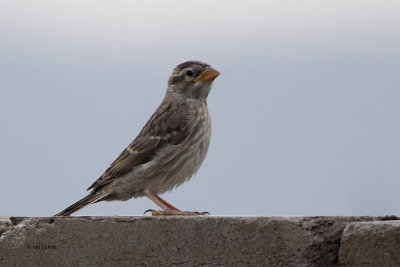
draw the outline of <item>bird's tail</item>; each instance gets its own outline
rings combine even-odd
[[[92,193],[73,204],[54,216],[68,216],[77,211],[85,207],[86,206],[99,201],[103,199],[103,198],[107,196],[103,193],[103,194],[96,193]]]

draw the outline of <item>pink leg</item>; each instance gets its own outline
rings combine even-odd
[[[197,215],[201,215],[210,214],[207,212],[194,212],[182,211],[178,209],[157,195],[153,194],[146,194],[146,198],[147,197],[160,207],[163,211],[155,211],[151,210],[152,214],[152,215],[173,216],[177,216],[179,215],[184,216]]]
[[[157,195],[150,194],[146,194],[146,198],[147,197],[160,207],[160,208],[166,212],[170,213],[173,211],[181,211],[175,207]]]

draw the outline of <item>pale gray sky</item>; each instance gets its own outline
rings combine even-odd
[[[372,215],[400,214],[400,48],[400,3],[396,1],[204,1],[0,1],[0,8],[0,204],[0,215],[46,216],[55,214],[85,195],[88,187],[133,139],[163,98],[168,78],[176,64],[193,59],[207,62],[221,72],[209,97],[209,106],[213,122],[213,136],[208,156],[195,178],[163,197],[183,210],[208,211],[215,215]],[[86,208],[76,215],[140,215],[147,209],[156,207],[149,199],[138,199],[125,202],[102,202]]]

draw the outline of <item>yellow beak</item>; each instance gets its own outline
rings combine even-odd
[[[209,67],[207,67],[201,74],[201,75],[193,80],[196,82],[200,82],[204,83],[207,82],[211,82],[215,80],[220,74],[219,72]]]

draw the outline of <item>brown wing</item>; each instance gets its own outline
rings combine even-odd
[[[187,104],[175,105],[162,103],[157,110],[149,120],[136,138],[118,157],[103,174],[103,175],[94,182],[87,190],[91,189],[95,190],[104,185],[129,172],[137,166],[149,162],[159,150],[168,144],[178,144],[187,137],[190,132],[189,122],[194,114]]]

